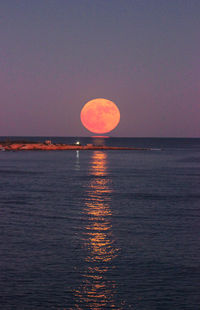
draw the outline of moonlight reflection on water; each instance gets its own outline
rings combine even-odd
[[[83,239],[84,245],[87,251],[84,263],[86,267],[82,275],[82,284],[75,294],[77,299],[77,306],[78,310],[87,305],[87,309],[104,309],[108,307],[116,309],[115,300],[115,294],[116,284],[114,280],[109,280],[108,276],[114,268],[113,260],[116,258],[118,250],[114,244],[114,237],[112,231],[112,227],[111,220],[112,212],[110,208],[110,194],[112,190],[110,186],[110,180],[107,173],[107,156],[105,152],[93,152],[91,163],[90,174],[92,177],[87,190],[87,196],[85,200],[85,206],[83,212],[87,219],[87,223],[85,227]]]

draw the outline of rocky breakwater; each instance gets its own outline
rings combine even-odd
[[[11,143],[4,142],[0,142],[0,150],[5,151],[26,151],[30,150],[31,151],[40,150],[44,151],[63,150],[150,150],[146,148],[122,147],[102,146],[97,146],[89,144],[87,145],[73,145],[61,144],[45,143],[47,142],[42,143],[38,142],[37,143],[25,142],[27,143],[19,142],[9,142]]]

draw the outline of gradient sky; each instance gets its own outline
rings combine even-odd
[[[200,137],[200,0],[19,0],[1,0],[0,5],[0,105],[0,136],[18,135],[45,136],[92,136],[82,125],[80,119],[80,111],[85,103],[94,98],[101,97],[114,101],[121,111],[121,122],[109,136],[134,137]]]

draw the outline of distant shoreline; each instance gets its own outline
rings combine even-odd
[[[22,142],[17,141],[7,142],[0,142],[0,150],[3,151],[24,151],[31,150],[29,151],[38,150],[46,151],[61,150],[143,150],[151,150],[148,148],[143,148],[127,147],[109,146],[99,145],[101,146],[89,144],[85,145],[73,144],[74,145],[68,144],[59,144],[57,143],[55,144],[48,140],[42,143],[40,142],[28,142],[20,141]]]

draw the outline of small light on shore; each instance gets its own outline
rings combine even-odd
[[[45,140],[44,144],[49,145],[53,144],[52,143],[51,140]]]
[[[79,145],[80,145],[80,142],[78,141],[74,144]]]

